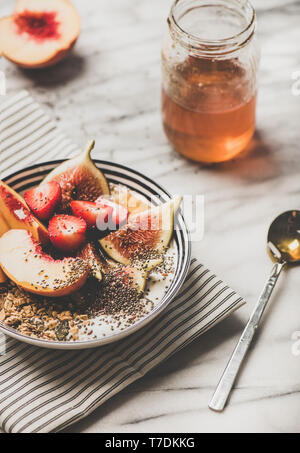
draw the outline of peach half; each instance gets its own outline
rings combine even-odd
[[[22,67],[29,68],[40,68],[49,66],[58,62],[68,54],[73,47],[80,33],[80,18],[78,12],[69,0],[18,0],[12,15],[1,19],[0,22],[0,56],[2,55],[11,61]]]
[[[1,212],[0,215],[0,238],[4,234],[10,229],[8,225],[1,215]],[[6,275],[4,273],[0,267],[0,284],[5,283],[7,279]]]
[[[41,246],[35,241],[30,233],[24,230],[10,230],[0,238],[0,264],[5,274],[14,282],[19,286],[28,292],[44,296],[55,297],[66,296],[80,289],[86,282],[89,272],[89,266],[84,260],[77,258],[65,258],[61,260],[56,260],[43,252]]]
[[[1,215],[5,222],[9,227],[9,229],[23,229],[28,231],[32,234],[34,239],[43,244],[47,243],[49,239],[47,228],[31,213],[25,201],[21,196],[2,181],[0,181],[0,209]]]

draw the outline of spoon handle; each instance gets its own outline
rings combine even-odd
[[[209,408],[219,412],[223,410],[228,398],[238,373],[242,363],[257,329],[262,316],[269,300],[282,269],[286,263],[276,263],[273,268],[262,293],[259,298],[254,310],[245,328],[233,353],[222,376],[210,403]]]

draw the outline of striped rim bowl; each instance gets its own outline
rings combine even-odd
[[[174,231],[174,238],[177,251],[177,261],[175,267],[176,268],[173,280],[167,291],[162,299],[148,315],[123,331],[115,333],[99,339],[83,341],[68,341],[64,342],[54,341],[50,341],[28,337],[18,332],[17,330],[0,323],[0,330],[7,335],[21,341],[37,346],[55,349],[84,349],[96,347],[118,341],[143,327],[151,321],[164,310],[165,307],[171,302],[178,292],[183,284],[190,266],[191,256],[191,245],[189,232],[181,212],[177,213]],[[167,201],[171,198],[170,194],[158,184],[147,177],[138,172],[121,165],[111,162],[95,160],[95,164],[103,172],[110,183],[121,184],[138,193],[148,199],[157,204]],[[37,185],[44,179],[47,174],[63,161],[57,160],[36,165],[26,168],[11,175],[5,178],[5,182],[18,192],[21,192]]]

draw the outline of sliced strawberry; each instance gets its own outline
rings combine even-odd
[[[83,219],[72,216],[62,214],[56,216],[51,219],[48,227],[51,242],[56,248],[65,252],[74,252],[80,248],[86,241],[86,234],[87,224]]]
[[[128,220],[129,212],[126,208],[114,202],[103,197],[99,197],[96,201],[95,203],[98,205],[105,204],[111,207],[112,209],[112,213],[110,217],[109,225],[108,225],[110,230],[115,230],[126,224]]]
[[[109,205],[103,203],[99,203],[84,201],[71,201],[71,207],[73,214],[77,217],[84,219],[89,227],[95,227],[96,225],[99,230],[107,229],[107,225],[113,210]]]
[[[33,189],[28,190],[25,194],[24,197],[27,204],[36,217],[42,220],[48,220],[53,214],[56,208],[61,201],[62,194],[60,185],[54,181],[52,182],[46,183]]]

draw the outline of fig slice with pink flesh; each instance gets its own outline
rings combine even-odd
[[[181,202],[181,197],[176,197],[168,202],[155,207],[151,207],[146,211],[130,216],[128,224],[100,240],[100,244],[108,256],[119,263],[127,265],[136,260],[148,260],[149,258],[161,255],[168,247],[174,230],[174,218]]]
[[[83,152],[74,158],[64,162],[53,170],[44,180],[42,184],[52,181],[58,182],[62,191],[62,203],[61,201],[62,212],[70,212],[70,205],[73,200],[87,201],[92,202],[94,201],[102,195],[109,195],[110,192],[107,180],[103,174],[95,165],[90,156],[91,152],[96,142],[92,139],[87,145]]]
[[[115,263],[108,267],[103,274],[103,283],[102,292],[103,300],[109,300],[113,302],[115,298],[123,297],[137,300],[141,297],[145,290],[149,275],[153,269],[161,264],[163,260],[160,258],[150,260],[145,263],[141,263],[133,265],[123,265]]]
[[[87,262],[89,266],[91,275],[99,281],[103,280],[102,279],[102,272],[104,268],[108,265],[103,257],[99,253],[95,244],[91,242],[89,242],[82,247],[77,253],[77,256],[81,258]]]
[[[115,272],[119,272],[123,276],[124,284],[132,287],[136,290],[138,294],[142,294],[144,292],[149,274],[154,268],[158,266],[162,263],[162,259],[160,257],[159,259],[149,260],[145,266],[135,266],[127,265],[129,266],[124,266],[119,270],[115,270]]]

